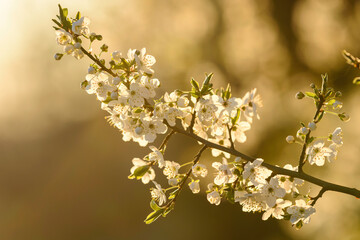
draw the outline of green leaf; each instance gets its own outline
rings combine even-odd
[[[358,85],[360,85],[360,77],[357,77],[353,79],[353,84]]]
[[[213,75],[213,73],[209,73],[211,74],[207,75],[203,83],[203,86],[208,85],[209,85],[211,79]]]
[[[311,98],[318,98],[316,94],[312,92],[305,92],[305,95]]]
[[[147,224],[150,224],[155,221],[163,214],[165,210],[163,209],[158,210],[154,211],[148,215],[144,222]]]
[[[63,9],[63,14],[65,18],[67,17],[68,13],[68,9],[66,8]]]
[[[236,115],[233,119],[232,117],[232,125],[234,126],[240,117],[241,110],[238,108],[237,111]]]
[[[192,78],[190,82],[191,82],[191,84],[196,91],[197,92],[201,91],[200,90],[198,82],[196,81]]]
[[[76,19],[79,20],[81,17],[81,13],[78,11],[76,15]]]
[[[145,165],[143,166],[139,166],[141,167],[136,168],[133,174],[136,178],[136,179],[140,179],[146,174],[150,167],[149,165]]]
[[[155,200],[152,200],[150,203],[150,207],[155,211],[157,211],[161,209],[161,207],[160,207],[156,204]]]
[[[52,20],[53,22],[61,28],[62,27],[61,22],[60,24],[57,20],[53,19]]]

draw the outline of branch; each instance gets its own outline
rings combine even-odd
[[[181,191],[185,183],[189,177],[192,171],[192,167],[198,163],[202,154],[206,149],[208,147],[207,145],[203,145],[203,146],[195,156],[191,167],[189,169],[185,175],[186,176],[182,179],[180,184],[178,188],[179,189],[174,197],[171,201],[167,203],[166,208],[171,206],[176,200],[177,197]]]
[[[97,59],[93,56],[87,51],[82,47],[80,48],[82,52],[86,55],[92,60],[104,71],[108,72],[111,76],[116,77],[117,75],[112,71],[106,67]]]
[[[303,173],[302,167],[305,165],[306,161],[305,159],[306,155],[306,150],[310,136],[311,132],[310,128],[309,131],[306,135],[300,157],[299,162],[298,172],[301,173]],[[321,97],[319,101],[315,115],[313,119],[314,122],[318,122],[316,120],[321,111],[321,109],[324,103],[324,99]]]
[[[171,137],[172,135],[176,133],[173,129],[164,139],[159,148],[160,151],[167,143]]]
[[[322,187],[326,189],[326,191],[332,191],[339,192],[350,195],[357,197],[355,198],[360,198],[360,191],[354,188],[351,188],[331,183],[309,175],[303,172],[296,172],[263,162],[262,165],[272,171],[276,174],[290,176],[296,178],[302,179],[309,182]],[[176,132],[185,135],[194,139],[195,140],[204,144],[208,147],[217,149],[231,154],[235,156],[241,157],[243,159],[247,161],[251,161],[251,162],[255,160],[255,158],[249,156],[237,151],[238,150],[228,148],[208,141],[192,133],[187,132],[182,129],[175,126],[172,127],[165,122],[168,126],[168,127],[172,129]]]
[[[323,187],[319,192],[318,195],[312,198],[311,197],[312,202],[311,205],[314,206],[319,198],[321,198],[323,194],[327,191],[327,189]]]

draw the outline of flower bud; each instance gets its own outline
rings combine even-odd
[[[117,51],[115,51],[111,54],[113,59],[114,60],[120,62],[121,60],[122,55],[121,52]]]
[[[316,130],[317,127],[315,123],[314,122],[310,122],[308,125],[308,128],[312,131]]]
[[[63,56],[64,55],[60,53],[56,53],[54,56],[55,61],[56,60],[60,60]]]
[[[107,52],[108,50],[108,45],[104,44],[103,44],[100,49],[102,50],[100,51]]]
[[[111,94],[111,98],[114,99],[118,99],[118,92],[112,92]]]
[[[350,116],[349,115],[345,113],[340,113],[342,114],[338,114],[338,116],[342,121],[346,122],[350,120]]]
[[[96,69],[94,67],[90,66],[88,69],[88,74],[92,74],[96,73]]]
[[[79,49],[81,48],[81,43],[77,42],[74,44],[74,48]]]
[[[135,133],[139,135],[143,132],[143,128],[141,127],[136,127],[135,129]]]
[[[114,77],[112,80],[113,85],[117,85],[120,83],[121,79],[118,77]]]
[[[341,97],[342,96],[342,92],[340,91],[338,91],[335,93],[335,97]]]
[[[301,92],[296,93],[296,97],[295,95],[296,99],[300,99],[299,100],[305,97],[305,95]]]
[[[312,84],[311,82],[310,87],[314,89],[316,86],[313,82]]]
[[[168,184],[171,186],[175,186],[179,183],[178,182],[177,178],[173,178],[168,180]]]
[[[294,143],[295,141],[295,140],[294,136],[290,135],[286,137],[286,141],[289,143]]]
[[[308,134],[309,130],[308,128],[304,127],[303,126],[300,130],[300,134],[301,133],[305,135]]]

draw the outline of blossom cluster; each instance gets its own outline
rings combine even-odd
[[[101,53],[109,51],[107,45],[102,45],[100,55],[92,54],[91,50],[84,50],[83,40],[88,39],[91,43],[96,40],[101,41],[102,37],[90,31],[90,20],[86,17],[81,17],[79,12],[74,19],[67,17],[67,10],[60,7],[59,21],[55,20],[56,25],[56,41],[63,49],[64,53],[79,59],[87,55],[95,62],[90,65],[81,87],[89,94],[95,95],[100,102],[101,108],[107,112],[107,121],[121,132],[124,140],[137,142],[141,147],[149,146],[151,152],[142,158],[134,158],[129,178],[140,180],[144,184],[154,184],[150,189],[152,212],[144,222],[151,223],[161,216],[165,216],[173,209],[175,200],[186,183],[194,195],[200,192],[200,179],[210,179],[206,192],[207,199],[211,204],[218,205],[224,200],[240,204],[244,212],[263,212],[262,219],[266,220],[271,216],[275,218],[288,220],[298,228],[307,223],[315,212],[311,199],[307,194],[301,194],[298,187],[304,185],[304,180],[284,175],[277,174],[262,165],[264,159],[246,160],[232,155],[223,149],[234,149],[238,145],[247,141],[246,131],[250,130],[254,119],[259,119],[259,109],[262,105],[262,101],[256,89],[246,92],[242,98],[232,96],[232,91],[229,85],[226,89],[214,89],[211,82],[212,74],[206,75],[202,85],[191,78],[191,90],[177,90],[158,95],[157,90],[161,84],[160,80],[154,77],[155,72],[153,68],[156,61],[155,57],[147,53],[146,49],[131,49],[125,54],[114,50],[110,55],[108,64],[100,57]],[[305,93],[308,97],[313,98],[318,108],[314,120],[307,125],[303,124],[295,136],[289,136],[285,139],[290,143],[297,142],[304,146],[303,160],[297,167],[287,164],[282,168],[298,173],[305,161],[312,165],[323,166],[326,160],[330,162],[336,159],[338,149],[342,144],[342,128],[337,128],[327,137],[328,145],[325,140],[310,136],[326,111],[341,109],[342,105],[336,98],[339,94],[332,95],[332,90],[325,94],[323,90],[328,88],[323,86],[321,91],[314,87],[314,93]],[[164,156],[167,142],[167,136],[159,148],[152,145],[158,136],[179,128],[188,134],[211,144],[211,153],[214,158],[222,158],[221,162],[214,160],[210,167],[203,163],[199,163],[202,152],[209,147],[205,144],[193,161],[182,164],[172,160],[165,160]],[[168,187],[164,189],[159,182],[165,182],[155,176],[160,172],[165,177]],[[341,120],[348,120],[346,113],[337,113]],[[296,97],[300,99],[306,95],[299,92]],[[54,58],[60,60],[63,55],[59,53]],[[208,172],[214,172],[212,179]]]

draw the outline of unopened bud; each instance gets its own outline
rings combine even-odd
[[[300,92],[296,93],[296,97],[295,95],[296,99],[301,99],[305,97],[304,93]]]
[[[79,49],[81,48],[81,43],[77,42],[74,44],[74,48]]]
[[[61,60],[61,59],[63,56],[63,54],[59,53],[57,53],[54,55],[54,59],[57,60]]]
[[[315,123],[314,122],[310,122],[308,125],[308,128],[312,131],[316,130],[317,127]]]
[[[313,82],[312,84],[311,82],[310,87],[314,89],[316,86]]]
[[[94,67],[90,66],[88,69],[88,74],[92,74],[96,73],[96,69]]]
[[[112,92],[111,94],[111,98],[114,99],[118,99],[118,92]]]
[[[338,91],[335,93],[335,97],[341,97],[342,96],[342,92],[340,91]]]
[[[122,80],[118,77],[114,77],[112,80],[113,85],[118,85],[121,81]]]
[[[301,133],[305,135],[308,134],[309,130],[308,128],[304,127],[303,126],[300,130]]]
[[[136,127],[135,129],[135,133],[139,135],[143,132],[143,128],[141,127]]]
[[[295,140],[294,136],[290,135],[286,137],[286,141],[289,143],[294,143],[295,141]]]
[[[107,52],[108,50],[108,45],[104,44],[103,44],[100,49],[102,50],[100,51]]]
[[[338,114],[338,116],[342,121],[346,122],[350,120],[350,116],[349,115],[345,113],[340,113],[342,114]]]
[[[83,89],[87,89],[86,88],[89,84],[90,83],[86,80],[82,82],[81,83],[80,87]]]

